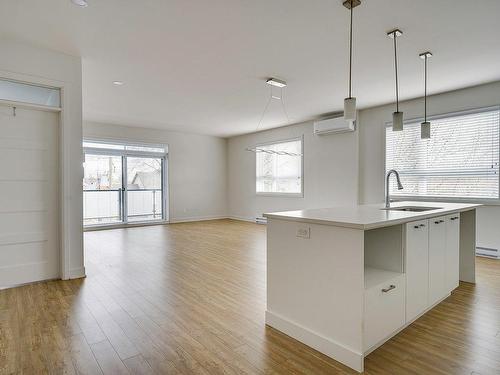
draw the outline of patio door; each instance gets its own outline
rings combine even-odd
[[[166,189],[168,185],[166,181],[167,155],[167,150],[166,146],[109,143],[108,142],[84,141],[85,162],[84,167],[84,226],[97,226],[158,221],[168,220],[167,213],[167,196]]]

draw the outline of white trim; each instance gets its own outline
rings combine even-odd
[[[217,215],[213,216],[208,216],[194,217],[190,217],[175,219],[175,218],[170,220],[169,222],[170,224],[181,223],[193,222],[200,221],[204,221],[217,220],[228,219],[230,218],[226,215]]]
[[[154,220],[150,221],[146,221],[130,222],[125,223],[121,222],[105,224],[89,225],[84,226],[84,232],[88,232],[95,231],[111,229],[129,228],[136,227],[150,226],[167,224],[170,223],[166,220]]]
[[[28,103],[15,101],[0,99],[0,105],[12,107],[31,109],[44,111],[53,112],[61,112],[63,108],[59,107],[54,107],[42,105]]]
[[[86,277],[86,274],[85,267],[82,267],[78,268],[74,268],[70,270],[69,274],[69,278],[72,279],[82,278]]]
[[[363,353],[359,353],[352,349],[344,346],[337,342],[329,338],[323,336],[287,319],[275,313],[266,310],[265,317],[266,324],[276,329],[322,353],[330,357],[359,372],[363,372],[364,362],[364,357]]]
[[[231,215],[231,216],[226,217],[231,220],[235,220],[239,221],[248,222],[256,223],[256,219],[251,217],[247,217]]]

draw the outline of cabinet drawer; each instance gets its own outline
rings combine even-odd
[[[394,278],[384,282],[365,291],[364,350],[368,350],[378,343],[386,338],[405,324],[405,276],[402,274]]]

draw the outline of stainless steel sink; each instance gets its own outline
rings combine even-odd
[[[382,210],[397,211],[417,212],[421,212],[433,210],[441,209],[441,207],[433,207],[413,206],[401,206],[399,207],[382,208]]]

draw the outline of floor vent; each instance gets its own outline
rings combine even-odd
[[[266,225],[267,223],[267,218],[263,217],[256,217],[255,220],[256,223],[259,224]]]
[[[494,248],[480,247],[476,247],[476,255],[479,256],[491,258],[496,259],[500,259],[500,254],[499,250]]]

